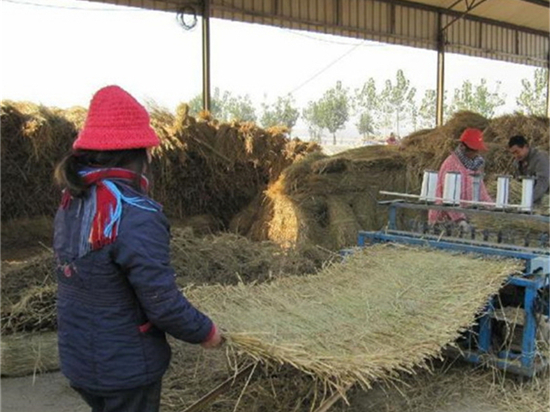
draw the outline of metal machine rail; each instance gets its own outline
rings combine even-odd
[[[397,199],[399,200],[383,201],[379,201],[378,204],[385,205],[390,207],[390,229],[396,229],[395,225],[396,209],[400,208],[420,210],[450,210],[455,212],[468,213],[483,214],[498,217],[500,216],[515,220],[526,220],[550,224],[550,216],[539,215],[533,214],[512,212],[505,210],[491,209],[471,207],[462,207],[433,204],[421,203],[412,203]]]

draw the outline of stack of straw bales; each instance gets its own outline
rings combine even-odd
[[[209,216],[214,226],[223,228],[227,226],[231,218],[251,201],[258,193],[264,190],[269,180],[277,178],[283,169],[309,152],[320,151],[319,145],[288,139],[288,130],[281,128],[262,129],[250,123],[219,123],[206,116],[198,119],[188,116],[188,105],[181,104],[175,115],[157,106],[151,108],[151,122],[161,139],[161,146],[154,152],[153,179],[154,183],[152,196],[164,205],[166,213],[171,217],[186,218],[199,215]],[[2,101],[0,106],[2,135],[2,221],[25,217],[52,216],[58,204],[60,195],[52,180],[53,168],[68,151],[84,121],[87,110],[80,108],[64,110],[36,105],[31,103]]]
[[[359,148],[330,157],[315,153],[287,168],[276,181],[271,183],[267,190],[259,198],[255,199],[255,206],[245,210],[231,223],[236,226],[235,221],[248,219],[254,221],[247,234],[254,239],[268,238],[284,245],[313,243],[332,250],[354,243],[359,229],[363,228],[380,227],[387,219],[378,211],[376,203],[379,191],[389,187],[406,189],[407,181],[406,177],[407,166],[397,148],[389,146]],[[250,212],[255,213],[257,218],[251,219],[246,215]]]
[[[251,123],[240,123],[236,122],[220,124],[206,116],[198,119],[188,116],[188,106],[184,104],[178,107],[176,115],[172,117],[158,108],[151,111],[152,121],[162,138],[162,144],[155,154],[153,196],[161,202],[170,216],[181,218],[199,215],[209,215],[219,222],[221,227],[227,227],[233,216],[250,203],[257,194],[265,189],[268,181],[277,177],[283,169],[308,153],[321,150],[317,144],[288,139],[287,130],[282,128],[262,129]]]
[[[45,214],[51,215],[59,202],[59,190],[53,185],[52,176],[55,165],[68,150],[86,113],[77,108],[64,111],[27,102],[2,101],[0,105],[0,115],[2,135],[1,146],[2,179],[1,196],[1,211],[2,221],[23,217],[27,218]]]

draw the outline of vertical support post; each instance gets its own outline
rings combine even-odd
[[[442,28],[442,15],[438,13],[438,24],[437,47],[437,78],[436,111],[436,126],[440,126],[443,124],[444,94],[444,71],[445,37],[444,32]]]
[[[549,54],[547,64],[546,75],[547,79],[546,98],[546,114],[549,118],[550,116],[550,52]]]
[[[525,289],[524,305],[525,317],[523,330],[522,343],[521,364],[525,371],[530,374],[533,373],[535,352],[536,348],[535,344],[537,323],[536,322],[535,303],[537,290],[535,282],[529,284]]]
[[[209,22],[210,14],[210,0],[203,0],[202,19],[202,48],[203,90],[202,94],[203,100],[203,110],[210,111],[211,105],[210,82],[210,20]]]
[[[485,309],[485,314],[480,317],[479,322],[479,328],[478,347],[479,351],[485,353],[489,352],[491,347],[492,327],[492,320],[490,314],[494,312],[494,304],[492,299]]]
[[[390,230],[396,230],[397,228],[396,217],[397,219],[397,208],[394,204],[390,204],[389,207],[389,224],[388,226]]]

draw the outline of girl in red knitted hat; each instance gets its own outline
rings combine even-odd
[[[146,175],[151,161],[150,149],[159,144],[159,139],[151,127],[147,111],[129,94],[118,86],[108,86],[98,91],[92,99],[84,127],[73,145],[73,151],[56,167],[56,180],[64,188],[61,205],[55,217],[54,249],[57,267],[58,290],[57,303],[59,350],[61,369],[71,385],[96,412],[155,412],[159,410],[162,377],[170,362],[170,348],[166,338],[166,332],[179,339],[211,348],[219,346],[223,339],[215,324],[187,300],[178,289],[169,256],[169,225],[160,205],[147,196],[148,182]]]

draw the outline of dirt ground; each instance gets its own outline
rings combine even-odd
[[[89,411],[89,409],[76,392],[71,389],[65,377],[59,372],[48,373],[32,376],[13,378],[3,378],[0,380],[1,390],[1,412],[80,412]]]
[[[32,376],[13,378],[4,378],[0,380],[1,390],[1,412],[86,412],[90,410],[75,392],[69,386],[67,381],[59,371]],[[383,406],[385,397],[392,396],[385,391],[375,389],[370,391],[357,393],[353,398],[350,412],[377,412],[386,410]],[[463,396],[441,407],[437,412],[503,412],[488,403],[467,396]]]

